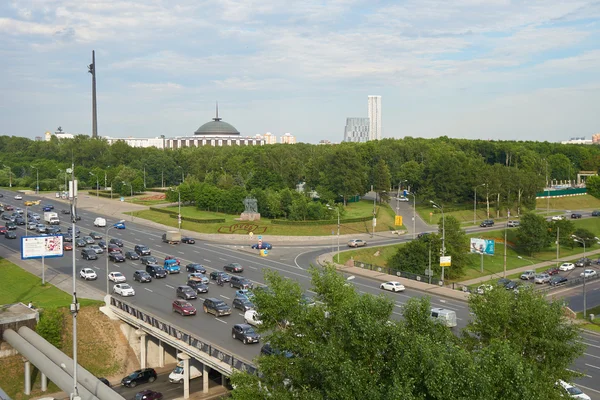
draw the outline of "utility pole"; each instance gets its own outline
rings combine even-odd
[[[559,264],[559,247],[560,249],[559,240],[559,227],[557,227],[556,247],[556,264],[557,268]]]
[[[92,76],[92,134],[92,138],[98,138],[97,129],[97,114],[96,91],[96,76],[95,55],[95,51],[92,51],[92,63],[88,67],[88,71]]]
[[[506,278],[507,260],[507,230],[509,214],[507,212],[507,221],[505,225],[504,234],[504,250],[503,269],[503,278]]]
[[[146,189],[146,176],[145,165],[143,170],[144,176],[144,189]]]
[[[374,237],[374,233],[376,224],[376,200],[377,196],[376,194],[374,198],[373,209],[373,217],[372,228],[372,232],[371,237]],[[371,191],[373,191],[373,185],[371,185]]]
[[[76,270],[76,252],[72,251],[72,285],[73,294],[72,298],[73,302],[70,306],[70,311],[73,318],[73,392],[71,396],[71,400],[76,400],[80,399],[78,392],[77,367],[77,314],[79,310],[79,305],[76,292],[76,283],[77,279]],[[71,169],[66,171],[67,173],[71,172],[71,184],[69,188],[69,196],[71,200],[71,211],[72,233],[73,237],[75,237],[76,231],[76,220],[77,216],[76,205],[77,185],[74,174],[74,165],[73,163]]]
[[[164,185],[164,170],[162,170],[161,173],[161,188],[162,188],[166,187]]]

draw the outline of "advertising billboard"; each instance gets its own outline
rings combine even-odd
[[[474,238],[470,238],[470,253],[482,253],[488,255],[494,255],[495,247],[495,241],[486,239]]]
[[[61,235],[51,236],[26,236],[21,238],[21,259],[28,259],[60,257],[64,256],[63,247],[63,236]]]

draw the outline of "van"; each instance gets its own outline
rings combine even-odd
[[[457,320],[455,311],[439,308],[431,308],[431,318],[440,322],[445,326],[452,328],[457,326]]]
[[[106,219],[101,217],[97,217],[94,222],[94,226],[99,227],[106,227]]]

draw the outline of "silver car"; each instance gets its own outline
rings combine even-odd
[[[104,253],[104,251],[100,246],[96,244],[91,244],[93,245],[89,245],[86,247],[93,250],[97,253],[95,254],[100,254]]]
[[[534,282],[534,283],[538,284],[542,284],[549,283],[551,278],[550,279],[550,275],[546,273],[543,273],[535,275]]]

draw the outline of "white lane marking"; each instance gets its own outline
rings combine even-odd
[[[582,335],[582,336],[586,336],[586,340],[588,340],[592,342],[599,343],[600,343],[600,341],[592,339],[589,335],[590,334],[586,335],[584,332]]]
[[[157,244],[154,245],[157,247],[162,248],[162,246]]]
[[[176,289],[172,286],[167,284],[164,285],[172,289]]]
[[[250,266],[249,267],[249,268],[254,270],[258,270],[258,268]]]
[[[215,319],[225,324],[227,324],[227,322],[219,318],[215,317]]]
[[[194,250],[192,251],[199,254],[200,252],[198,250]]]
[[[143,288],[146,290],[150,292],[154,292],[152,290],[148,288]]]
[[[596,348],[600,348],[600,346],[588,343],[587,343],[584,341],[579,341],[582,343],[588,346],[591,346]]]
[[[180,254],[185,255],[185,253],[180,251],[177,252]]]
[[[582,385],[578,383],[577,382],[576,386],[587,390],[588,391],[594,391],[592,392],[600,393],[600,391],[595,389],[590,388]]]
[[[222,297],[226,299],[230,300],[230,298],[226,296],[222,295],[219,296]]]
[[[593,365],[589,364],[586,363],[585,365],[589,367],[596,368],[596,369],[600,369],[600,367],[598,366]]]
[[[203,260],[203,261],[208,262],[210,263],[211,261],[212,260],[204,259]]]
[[[574,370],[570,369],[566,369],[568,370],[575,373],[580,374],[586,377],[591,378],[592,378],[592,376],[585,374],[584,374],[579,371]],[[576,386],[580,386],[582,385],[578,385]]]
[[[220,260],[227,261],[227,259],[223,258],[219,258]]]
[[[586,353],[582,353],[587,356],[596,358],[600,359],[600,356],[597,356],[592,354]]]

